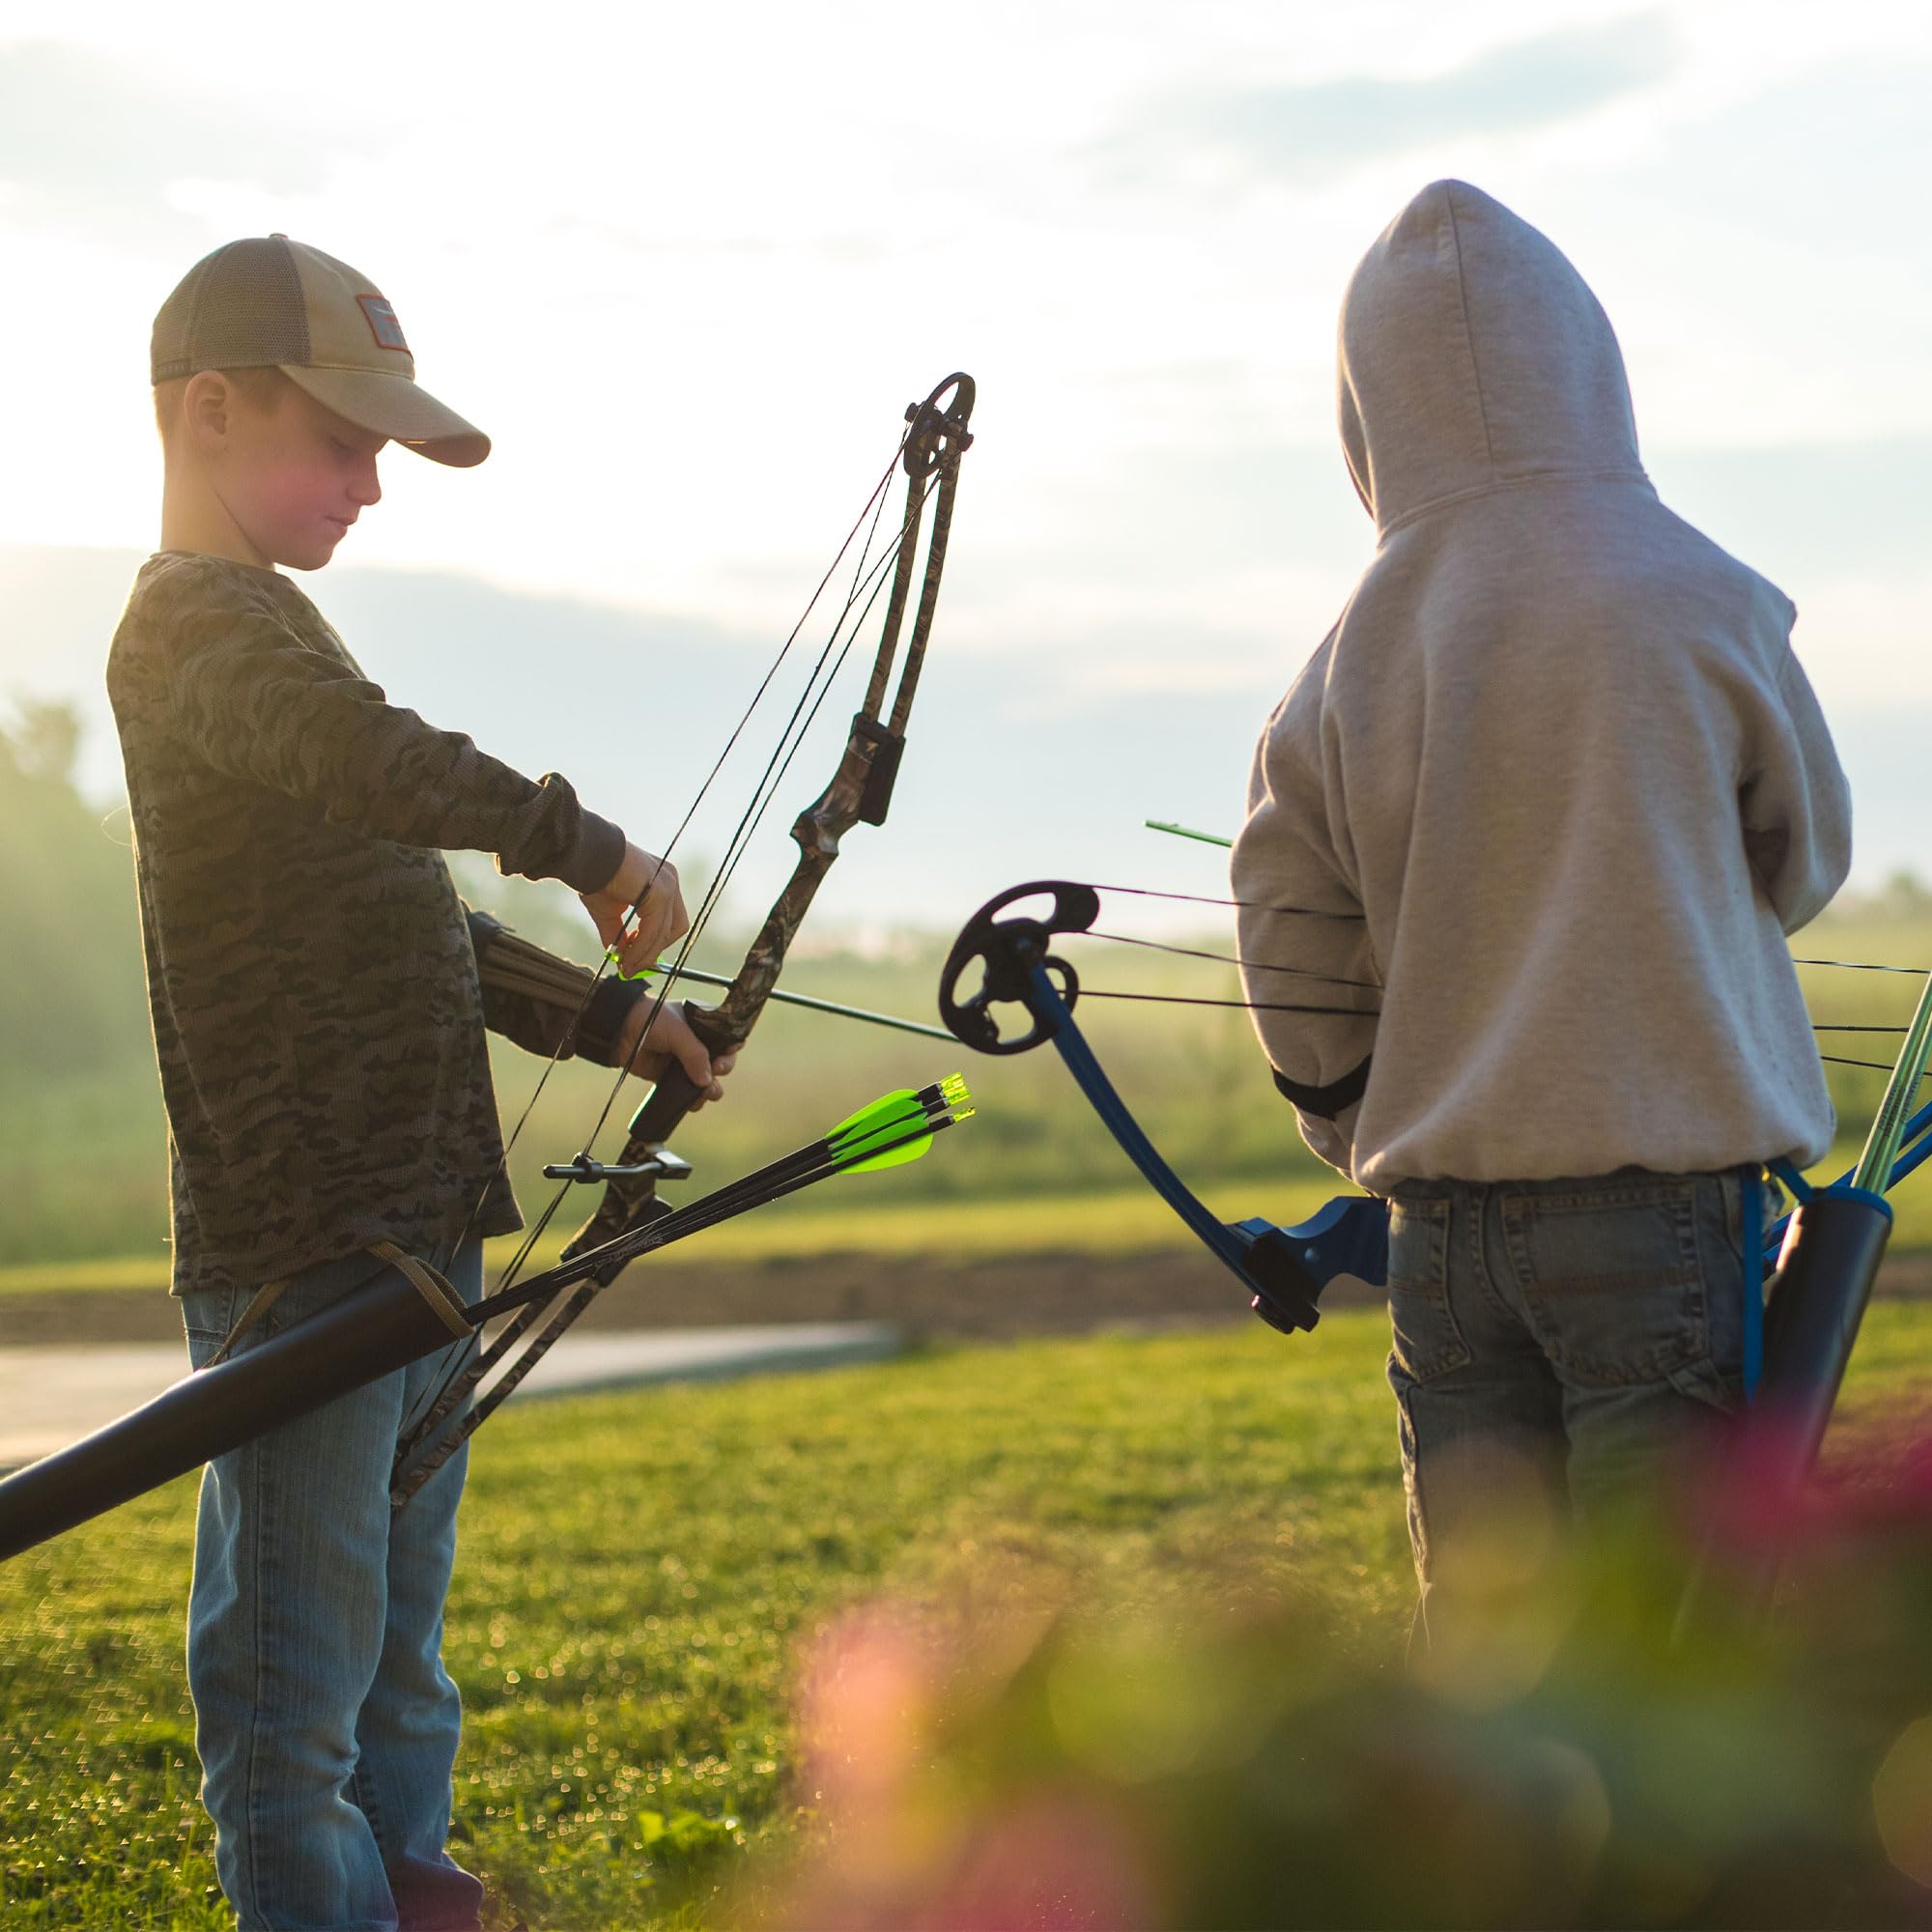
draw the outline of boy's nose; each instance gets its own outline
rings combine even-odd
[[[381,502],[382,492],[375,460],[372,456],[360,469],[352,483],[351,493],[358,504],[366,507]]]

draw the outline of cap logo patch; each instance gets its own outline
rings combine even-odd
[[[361,294],[355,298],[369,324],[377,343],[383,348],[408,354],[409,349],[399,322],[389,301],[376,294]]]

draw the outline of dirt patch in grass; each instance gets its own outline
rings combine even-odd
[[[1074,1333],[1116,1324],[1166,1325],[1251,1320],[1238,1285],[1205,1253],[1164,1253],[1101,1258],[1074,1252],[957,1261],[932,1257],[905,1257],[884,1266],[876,1255],[781,1257],[743,1264],[683,1264],[653,1274],[641,1265],[592,1303],[579,1327],[611,1330],[859,1320],[894,1321],[918,1338],[993,1338],[1034,1333]],[[92,1290],[9,1294],[0,1305],[0,1346],[179,1340],[182,1334],[178,1307],[162,1291]],[[1932,1297],[1932,1253],[1916,1252],[1890,1260],[1881,1275],[1879,1293],[1915,1299]],[[1346,1281],[1324,1293],[1323,1308],[1369,1306],[1382,1296]]]
[[[876,1255],[818,1256],[740,1264],[685,1264],[653,1274],[648,1264],[637,1267],[590,1305],[579,1328],[615,1330],[860,1320],[894,1321],[916,1336],[958,1338],[1078,1332],[1117,1323],[1193,1324],[1216,1319],[1250,1320],[1239,1285],[1208,1256],[1179,1252],[1138,1256],[1041,1255],[964,1261],[914,1256],[884,1264]],[[0,1346],[179,1340],[182,1332],[178,1306],[163,1291],[93,1289],[9,1294],[0,1305]],[[1336,1288],[1323,1306],[1365,1305],[1369,1293]]]

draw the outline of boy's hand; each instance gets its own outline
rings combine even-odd
[[[699,1090],[692,1111],[723,1096],[722,1081],[735,1066],[736,1050],[712,1059],[689,1025],[682,1002],[666,1002],[645,1033],[645,1023],[655,1000],[648,994],[637,1000],[625,1021],[617,1042],[618,1060],[634,1076],[656,1081],[673,1064],[679,1066]]]
[[[616,949],[619,972],[628,977],[653,968],[663,952],[688,930],[690,924],[674,865],[629,844],[617,872],[601,892],[580,895],[606,947]],[[626,918],[635,905],[639,917],[624,938]]]

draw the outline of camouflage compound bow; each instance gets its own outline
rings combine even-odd
[[[633,1259],[830,1176],[894,1165],[922,1153],[933,1136],[969,1114],[958,1078],[890,1094],[854,1114],[818,1140],[676,1210],[658,1197],[657,1184],[692,1171],[665,1143],[699,1096],[679,1068],[666,1072],[634,1119],[619,1159],[601,1163],[588,1153],[631,1069],[622,1068],[582,1153],[545,1171],[563,1183],[501,1282],[479,1303],[466,1308],[435,1269],[392,1248],[375,1251],[388,1265],[337,1303],[188,1377],[130,1414],[0,1482],[0,1560],[13,1555],[393,1370],[447,1348],[455,1358],[397,1460],[391,1501],[399,1508],[496,1407],[598,1293]],[[891,582],[882,633],[867,690],[830,783],[791,828],[800,852],[792,874],[717,1007],[686,1009],[692,1027],[714,1057],[742,1046],[770,998],[789,944],[850,828],[886,818],[936,605],[975,389],[971,377],[955,373],[906,412],[907,430],[839,555],[872,519],[847,598],[680,950],[653,997],[652,1018],[676,977],[699,978],[686,958],[877,599]],[[573,1184],[602,1182],[603,1200],[555,1265],[518,1282],[521,1265]],[[466,1409],[463,1401],[567,1290],[569,1297],[485,1395]],[[898,470],[907,480],[897,536],[875,560],[869,552]],[[710,774],[715,776],[805,624],[801,617]],[[602,968],[589,980],[537,1088],[538,1094],[598,985]],[[511,1318],[489,1348],[480,1347],[483,1325],[497,1315]],[[921,530],[928,529],[923,571],[913,593]],[[915,611],[902,661],[897,646],[908,608]],[[508,1142],[529,1118],[534,1093]]]

